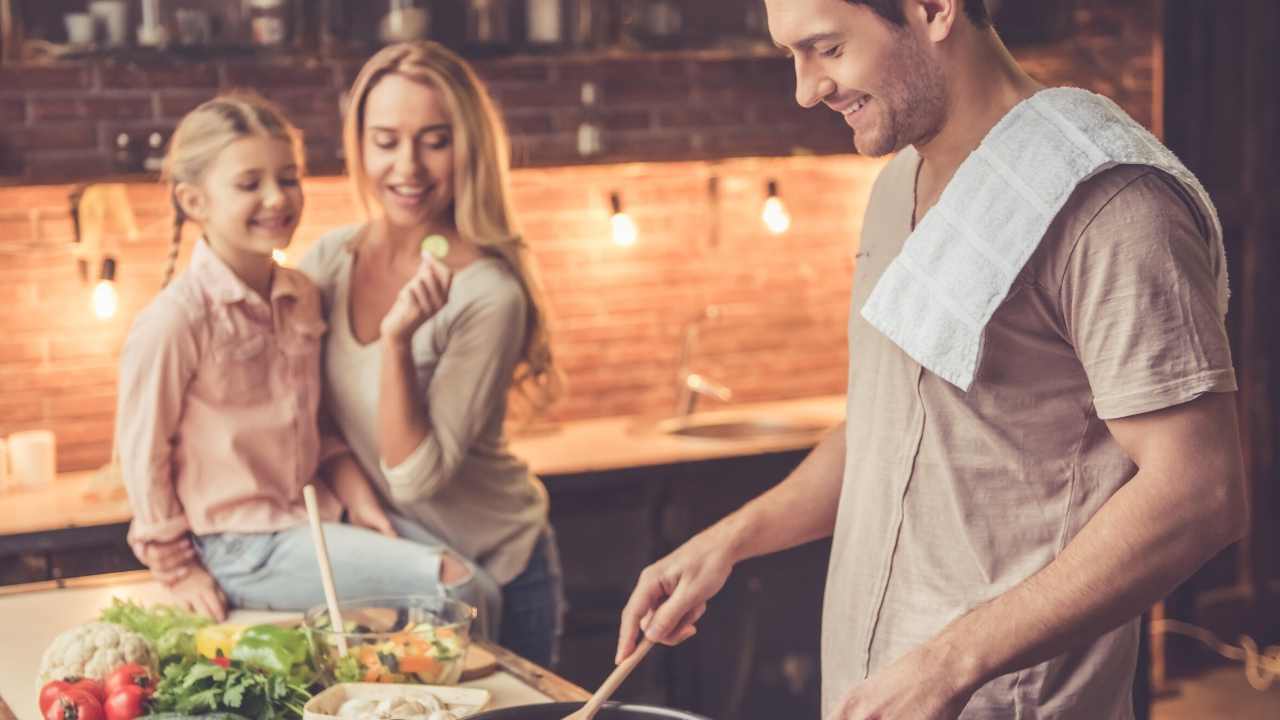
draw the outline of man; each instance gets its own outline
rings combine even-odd
[[[1131,719],[1139,614],[1243,532],[1245,498],[1233,393],[1236,387],[1223,320],[1226,292],[1219,224],[1202,188],[1171,154],[1107,100],[1080,90],[1042,88],[1019,68],[1000,41],[980,0],[766,0],[771,35],[794,59],[800,105],[824,104],[845,116],[860,154],[898,154],[880,174],[867,211],[854,283],[847,418],[785,481],[645,570],[622,616],[618,660],[634,651],[638,632],[670,645],[686,639],[737,561],[834,535],[823,618],[823,714],[840,720],[1072,718]]]

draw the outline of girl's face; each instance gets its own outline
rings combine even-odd
[[[442,96],[438,90],[400,75],[392,74],[381,79],[369,92],[365,101],[362,145],[365,169],[373,195],[384,211],[386,219],[394,226],[453,226],[452,208],[454,197],[454,151],[451,121]]]
[[[304,204],[299,178],[299,168],[291,143],[284,139],[261,136],[249,136],[237,140],[222,150],[206,170],[198,185],[180,185],[178,191],[185,210],[202,228],[211,245],[241,253],[269,256],[273,250],[287,247],[297,226]]]

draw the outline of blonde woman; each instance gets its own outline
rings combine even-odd
[[[344,134],[348,173],[369,220],[322,237],[300,265],[324,292],[331,331],[326,344],[326,383],[335,419],[364,469],[396,510],[425,525],[502,586],[501,644],[536,662],[549,663],[554,658],[563,603],[558,554],[548,518],[546,489],[509,450],[503,430],[509,392],[514,386],[536,402],[549,401],[558,387],[546,330],[546,308],[534,268],[515,227],[508,184],[509,152],[505,129],[484,86],[462,59],[436,43],[420,42],[388,46],[367,62],[354,83]]]
[[[134,516],[128,537],[136,554],[185,607],[222,619],[228,606],[302,611],[325,601],[301,491],[305,484],[314,483],[339,596],[440,592],[442,586],[481,608],[479,633],[496,607],[485,606],[499,591],[489,578],[446,552],[438,539],[417,524],[387,512],[337,436],[322,438],[318,418],[321,393],[321,345],[325,327],[320,293],[304,274],[272,263],[272,251],[289,245],[303,208],[299,135],[278,110],[253,95],[214,98],[189,113],[176,128],[165,163],[176,219],[165,288],[135,320],[121,355],[119,385],[119,433],[124,478]],[[170,283],[184,227],[189,222],[202,231],[189,266]]]

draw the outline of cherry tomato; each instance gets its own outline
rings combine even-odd
[[[154,683],[151,677],[149,669],[142,665],[130,663],[120,666],[113,670],[108,676],[105,682],[105,694],[108,699],[123,687],[132,686],[142,687],[148,697],[154,692]]]
[[[66,689],[73,688],[82,690],[88,693],[100,702],[105,702],[105,689],[101,682],[90,678],[83,678],[71,676],[60,680],[51,681],[42,688],[39,697],[39,706],[42,714],[55,701],[59,692]]]
[[[72,688],[68,688],[60,692],[43,713],[45,720],[105,720],[101,703],[86,691]]]
[[[109,696],[104,707],[106,720],[133,720],[144,715],[148,694],[142,687],[133,685],[123,687]]]

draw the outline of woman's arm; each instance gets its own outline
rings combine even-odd
[[[382,436],[393,441],[382,446],[382,469],[396,501],[409,502],[433,495],[453,478],[470,449],[510,390],[513,372],[523,350],[528,301],[517,283],[502,283],[488,289],[463,307],[450,328],[448,342],[425,391],[419,388],[411,354],[407,346],[384,347],[384,381],[394,374],[394,384],[383,384]]]

